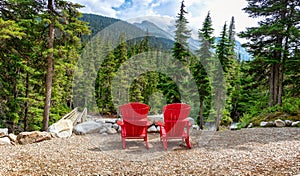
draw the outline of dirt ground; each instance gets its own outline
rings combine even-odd
[[[222,131],[218,132],[208,131],[199,131],[193,130],[191,133],[192,149],[187,149],[181,140],[173,140],[168,142],[168,150],[164,150],[159,138],[159,133],[149,133],[149,144],[150,148],[146,150],[144,140],[127,140],[127,149],[122,149],[120,133],[112,135],[94,134],[79,136],[73,135],[72,137],[63,139],[55,138],[51,140],[33,144],[12,146],[0,146],[0,175],[113,175],[295,175],[300,174],[300,128],[253,128],[234,131]]]

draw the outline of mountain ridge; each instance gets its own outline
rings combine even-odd
[[[172,28],[173,29],[174,28],[169,25],[162,26],[162,28],[161,29],[158,25],[159,23],[156,24],[155,19],[156,18],[152,18],[153,21],[143,20],[139,22],[136,21],[130,22],[114,18],[99,15],[83,13],[83,15],[80,19],[83,21],[88,22],[92,32],[91,36],[87,37],[89,39],[93,37],[95,35],[100,31],[113,24],[117,22],[122,22],[128,27],[133,28],[131,29],[138,28],[134,30],[140,31],[139,30],[143,31],[145,36],[147,35],[151,36],[152,40],[150,41],[155,42],[154,46],[158,46],[157,42],[161,42],[161,46],[165,46],[164,48],[165,50],[173,48],[172,47],[172,43],[174,43],[174,35]],[[240,57],[241,60],[251,60],[252,58],[250,54],[242,47],[240,42],[236,40],[235,45],[236,43],[235,50],[236,54]],[[200,44],[198,40],[194,38],[191,37],[188,42],[189,42],[189,46],[192,52],[198,50]],[[166,31],[163,28],[169,29]],[[218,38],[216,38],[216,41],[218,41]]]
[[[165,31],[156,25],[155,22],[151,22],[147,20],[143,20],[143,21],[139,23],[137,22],[132,23],[141,29],[145,31],[147,28],[149,33],[153,35],[157,35],[158,31],[163,31],[158,34],[161,37],[165,37],[170,39],[170,35],[171,36],[171,40],[174,40],[174,33],[172,34]],[[247,52],[245,48],[243,48],[240,42],[236,40],[235,41],[235,52],[238,57],[242,60],[248,61],[252,59],[252,56]],[[188,41],[190,49],[193,51],[197,51],[200,45],[200,44],[198,40],[192,37],[188,40]],[[214,42],[218,42],[219,41],[219,37],[216,37],[216,41]],[[155,29],[155,30],[152,34],[152,31],[150,30],[149,29]],[[151,26],[152,25],[154,26]]]

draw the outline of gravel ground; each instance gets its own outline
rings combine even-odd
[[[190,150],[186,149],[182,142],[177,140],[170,141],[167,151],[163,150],[162,143],[158,140],[159,133],[149,134],[149,140],[150,148],[147,150],[142,140],[128,140],[126,150],[122,149],[120,134],[110,135],[103,135],[99,134],[80,136],[75,135],[66,139],[61,139],[57,138],[39,143],[26,145],[8,146],[0,146],[0,175],[92,175],[231,175],[295,175],[300,174],[300,128],[254,128],[252,129],[244,129],[237,131],[223,131],[219,132],[193,131],[191,135],[193,148]]]

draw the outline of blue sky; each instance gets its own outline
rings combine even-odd
[[[161,23],[170,24],[175,18],[179,10],[181,0],[69,0],[69,1],[78,3],[86,6],[80,10],[80,12],[97,14],[105,16],[117,18],[130,21],[139,21],[150,16],[155,16],[156,19],[161,18]],[[215,36],[219,36],[225,21],[228,25],[233,15],[235,19],[236,32],[244,31],[248,27],[257,26],[257,19],[249,18],[247,14],[241,10],[248,5],[246,0],[185,0],[186,9],[188,12],[187,17],[191,29],[197,30],[202,27],[202,24],[209,10],[210,11],[214,30],[215,28]]]

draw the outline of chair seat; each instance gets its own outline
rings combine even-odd
[[[186,143],[188,148],[192,148],[191,147],[189,136],[189,130],[191,126],[191,125],[187,118],[189,114],[190,110],[190,106],[186,104],[178,103],[173,103],[175,104],[170,104],[163,107],[164,121],[164,123],[160,122],[157,123],[158,126],[160,126],[160,134],[161,140],[163,143],[165,149],[167,149],[167,143],[169,139],[183,139]]]

